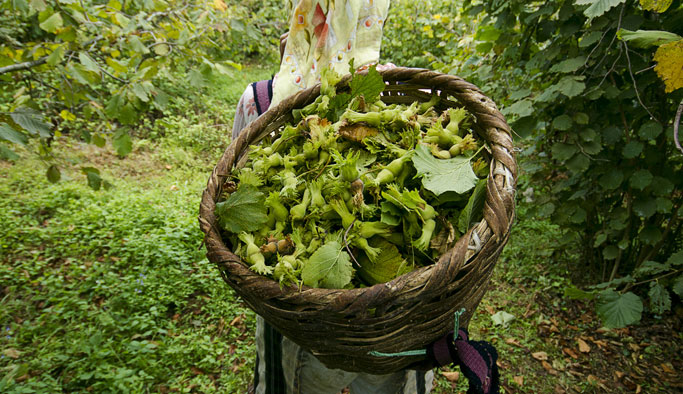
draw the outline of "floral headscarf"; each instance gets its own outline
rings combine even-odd
[[[317,83],[320,79],[319,68],[328,66],[340,74],[347,74],[350,61],[354,58],[354,66],[359,67],[378,61],[384,23],[387,16],[390,0],[287,0],[291,15],[289,33],[281,65],[274,84],[272,105],[277,104],[288,96]]]

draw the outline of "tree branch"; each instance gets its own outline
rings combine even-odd
[[[27,70],[34,67],[39,66],[47,62],[47,56],[46,56],[39,59],[32,61],[21,63],[11,65],[3,67],[0,67],[0,74],[16,71],[23,70]]]
[[[682,99],[678,107],[674,122],[674,141],[676,148],[677,148],[682,152],[683,152],[683,148],[680,143],[679,140],[678,136],[679,132],[679,127],[681,115],[683,111],[683,101]]]

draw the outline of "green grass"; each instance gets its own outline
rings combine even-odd
[[[54,143],[55,156],[62,169],[62,182],[52,185],[44,178],[45,164],[26,151],[16,164],[2,163],[0,182],[0,312],[0,348],[0,393],[53,392],[243,392],[252,377],[254,315],[236,298],[204,256],[197,220],[199,199],[213,164],[229,141],[231,120],[236,102],[248,82],[269,77],[269,70],[251,68],[217,81],[208,91],[180,99],[162,117],[144,122],[133,153],[125,159],[117,159],[109,149],[100,149],[65,138]],[[90,190],[79,167],[96,165],[115,187],[107,192]]]

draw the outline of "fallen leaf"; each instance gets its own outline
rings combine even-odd
[[[229,325],[232,326],[234,326],[240,324],[242,320],[242,316],[240,315],[238,315],[231,321]]]
[[[516,384],[520,386],[523,386],[524,382],[524,380],[523,376],[514,376],[513,379]]]
[[[172,168],[172,166],[171,165],[167,165],[164,167],[168,170],[171,170]]]
[[[660,366],[665,372],[671,374],[675,373],[675,371],[673,368],[672,364],[668,363],[662,363]]]
[[[566,392],[566,390],[559,385],[556,385],[554,389],[555,394],[565,394]]]
[[[625,374],[622,372],[618,371],[614,371],[615,375],[616,375],[617,379],[621,379]]]
[[[532,353],[532,357],[537,360],[542,361],[548,360],[548,356],[546,352],[540,351],[541,352],[536,352]]]
[[[519,347],[523,347],[519,342],[517,339],[513,338],[509,338],[505,340],[505,343]]]
[[[579,351],[583,353],[587,353],[590,352],[591,348],[583,339],[579,338],[577,339],[579,350]]]
[[[205,373],[198,368],[194,366],[193,366],[190,368],[193,374],[198,375],[204,374]]]
[[[563,352],[567,354],[569,356],[575,359],[578,359],[578,354],[571,349],[567,347],[565,347],[564,349],[563,347]]]
[[[451,382],[456,382],[459,380],[460,372],[456,371],[452,372],[448,372],[442,371],[444,372],[441,372],[444,377]]]
[[[7,348],[9,349],[5,349],[3,353],[8,357],[15,359],[19,358],[21,352],[13,348]]]
[[[552,375],[556,375],[559,373],[546,361],[542,361],[542,365],[545,370],[550,374]]]
[[[598,381],[597,377],[596,377],[593,375],[588,375],[587,377],[587,381],[592,385],[597,385]]]
[[[635,393],[638,394],[639,394],[642,392],[642,388],[641,385],[637,385]]]
[[[632,343],[629,343],[628,346],[631,350],[635,352],[640,351],[640,347],[636,344]]]
[[[171,185],[170,188],[171,191],[175,191],[179,189],[178,188],[176,185]]]

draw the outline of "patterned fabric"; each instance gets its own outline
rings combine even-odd
[[[484,341],[473,341],[468,339],[468,331],[461,328],[458,332],[458,336],[454,341],[453,331],[434,343],[428,346],[427,351],[428,358],[432,360],[434,366],[440,367],[450,364],[458,365],[469,382],[468,394],[499,394],[499,374],[496,362],[498,357],[497,351],[492,345]]]
[[[251,84],[247,86],[238,103],[234,117],[232,135],[232,140],[236,139],[241,130],[267,110],[271,104],[273,80],[263,80]]]
[[[348,74],[348,66],[352,58],[356,67],[378,62],[383,26],[388,12],[389,0],[287,0],[291,17],[289,34],[273,94],[273,105],[278,103],[288,96],[316,84],[320,80],[319,68],[328,66],[340,74]]]

